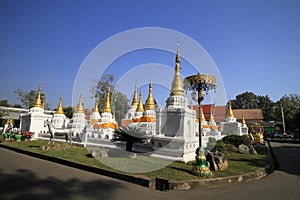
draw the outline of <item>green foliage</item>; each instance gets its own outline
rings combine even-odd
[[[121,92],[115,91],[112,94],[112,107],[113,113],[115,116],[116,120],[120,125],[121,123],[121,121],[124,117],[129,108],[128,102],[129,102],[128,98],[123,94]]]
[[[25,108],[32,108],[34,106],[37,95],[37,91],[33,90],[28,91],[30,92],[24,91],[20,90],[22,89],[17,89],[17,90],[13,92],[17,95],[17,97]],[[46,95],[43,93],[41,93],[41,100],[45,102],[46,99]],[[45,109],[49,109],[49,105],[47,104],[45,104]]]
[[[296,94],[289,94],[291,95],[286,95],[281,98],[278,102],[277,104],[279,105],[277,108],[277,112],[281,106],[282,107],[284,115],[286,127],[286,131],[288,132],[299,131],[300,125],[300,121],[298,117],[300,114],[300,96]],[[279,111],[278,113],[279,115],[277,119],[279,118],[278,122],[279,121],[280,121],[281,116],[281,112]]]
[[[252,143],[250,143],[250,139],[248,135],[238,136],[240,135],[227,135],[229,136],[225,136],[222,140],[225,144],[231,144],[238,148],[238,147],[240,144],[244,144],[244,145],[248,146]]]
[[[75,145],[71,148],[60,150],[42,151],[41,146],[47,145],[48,141],[40,140],[35,140],[30,142],[18,142],[2,143],[3,145],[12,146],[12,147],[55,157],[71,161],[72,162],[79,163],[103,169],[105,170],[116,171],[116,170],[108,167],[101,162],[94,158],[91,158],[88,156],[89,152],[85,147]],[[229,159],[229,166],[227,170],[223,171],[215,171],[214,174],[215,177],[222,177],[238,175],[253,172],[266,166],[268,163],[267,155],[261,155],[232,153],[228,153],[227,155]],[[137,174],[140,176],[152,178],[159,177],[168,179],[181,181],[186,180],[204,179],[201,177],[196,177],[190,174],[193,166],[193,162],[188,163],[178,162],[172,162],[169,166],[165,165],[166,166],[158,170],[149,172],[142,174]],[[134,162],[140,164],[155,164],[163,162],[147,156],[143,156],[137,155],[137,158],[132,159],[128,159],[116,158],[121,165],[128,165],[128,162]],[[135,161],[139,158],[138,162]]]
[[[286,127],[286,131],[289,132],[300,131],[300,97],[298,94],[294,94],[284,95],[279,101],[275,102],[271,101],[268,95],[264,96],[256,95],[251,92],[247,92],[237,95],[235,99],[231,101],[233,109],[257,109],[255,108],[261,109],[264,117],[264,120],[269,121],[275,121],[278,127],[282,129],[283,125],[282,122],[281,107],[283,108],[285,120]]]
[[[226,145],[222,140],[218,140],[218,142],[217,140],[213,149],[213,152],[219,151],[217,152],[227,153],[227,149]]]
[[[73,113],[74,111],[72,106],[70,106],[63,108],[63,109],[65,116],[71,119],[73,115]]]
[[[0,106],[8,107],[12,106],[8,103],[8,100],[4,99],[6,100],[0,100]]]
[[[268,95],[264,96],[256,95],[254,93],[250,92],[246,92],[235,96],[237,97],[233,100],[232,101],[232,108],[235,109],[261,109],[265,120],[272,120],[272,117],[271,112],[274,106],[274,102],[271,101],[269,96]]]

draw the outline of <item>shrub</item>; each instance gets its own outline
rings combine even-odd
[[[238,148],[239,145],[242,144],[247,145],[245,146],[250,146],[251,144],[250,139],[248,135],[238,136],[240,135],[230,135],[226,136],[222,139],[225,144],[231,144]]]
[[[226,145],[225,144],[222,140],[218,140],[215,145],[212,151],[214,152],[218,151],[219,152],[226,153],[227,151]]]
[[[231,144],[226,144],[227,151],[231,153],[234,153],[238,151],[238,148]]]

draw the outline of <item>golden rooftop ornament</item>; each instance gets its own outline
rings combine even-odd
[[[235,117],[234,116],[231,105],[231,101],[229,101],[228,106],[228,108],[227,117],[231,118]]]
[[[105,113],[111,113],[110,97],[110,88],[108,88],[106,100],[105,105],[103,111]]]
[[[149,92],[148,97],[146,101],[146,108],[144,109],[149,110],[155,110],[155,105],[154,100],[152,94],[152,81],[150,81],[149,88]]]
[[[139,102],[137,107],[136,112],[143,112],[144,110],[142,100],[142,91],[140,90],[139,98]]]
[[[133,99],[131,105],[133,106],[137,106],[138,104],[137,90],[137,86],[135,84],[134,94]]]
[[[77,106],[76,113],[84,113],[84,111],[82,99],[82,94],[80,94],[80,100],[78,105]]]
[[[183,85],[180,74],[181,67],[180,66],[181,60],[180,62],[180,58],[179,41],[178,43],[178,48],[176,56],[176,60],[175,73],[174,78],[172,84],[171,92],[170,95],[173,96],[184,96],[184,92]]]
[[[94,111],[95,112],[99,113],[98,104],[98,97],[96,96],[95,106]]]
[[[38,89],[37,96],[34,106],[35,107],[37,107],[42,108],[41,95],[42,86],[42,82],[40,80],[40,84]]]
[[[60,99],[58,107],[56,111],[56,114],[64,114],[63,108],[62,105],[62,96],[60,96]]]

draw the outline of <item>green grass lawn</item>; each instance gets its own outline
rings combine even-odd
[[[178,162],[174,162],[170,164],[162,160],[138,154],[138,156],[134,158],[101,158],[100,161],[91,157],[89,150],[82,146],[72,145],[65,149],[63,149],[66,144],[57,142],[54,144],[60,147],[56,150],[43,151],[40,147],[47,146],[48,141],[38,140],[34,141],[12,142],[4,142],[3,145],[14,147],[37,153],[56,157],[78,163],[109,170],[116,171],[120,171],[125,174],[130,174],[130,171],[122,172],[122,169],[133,169],[133,172],[145,171],[145,169],[157,169],[157,170],[144,173],[133,173],[136,175],[151,178],[159,177],[174,180],[184,180],[201,179],[201,177],[194,176],[189,172],[192,170],[194,162],[186,163]],[[252,172],[264,167],[268,164],[268,154],[267,147],[264,147],[265,149],[262,154],[252,155],[254,154],[248,154],[228,153],[227,155],[229,159],[229,166],[227,170],[223,171],[213,172],[213,177],[221,177],[237,175]],[[112,166],[116,165],[118,170],[112,169],[106,165]]]

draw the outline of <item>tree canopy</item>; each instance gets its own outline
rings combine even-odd
[[[281,128],[283,127],[282,120],[282,114],[281,109],[283,109],[284,118],[285,118],[286,129],[288,132],[299,131],[300,129],[300,96],[296,94],[284,95],[281,99],[276,102],[274,102],[270,99],[268,95],[264,96],[256,95],[251,92],[246,92],[236,96],[236,97],[232,102],[232,109],[253,109],[257,108],[261,109],[264,117],[264,120],[269,121],[275,121],[277,125]]]
[[[17,95],[17,97],[25,108],[32,108],[34,106],[37,95],[37,91],[33,90],[28,91],[24,91],[20,89],[17,89],[17,90],[13,92]],[[42,99],[45,103],[46,97],[47,96],[43,93],[41,93],[41,101]],[[49,105],[47,104],[45,104],[45,109],[49,109]]]

